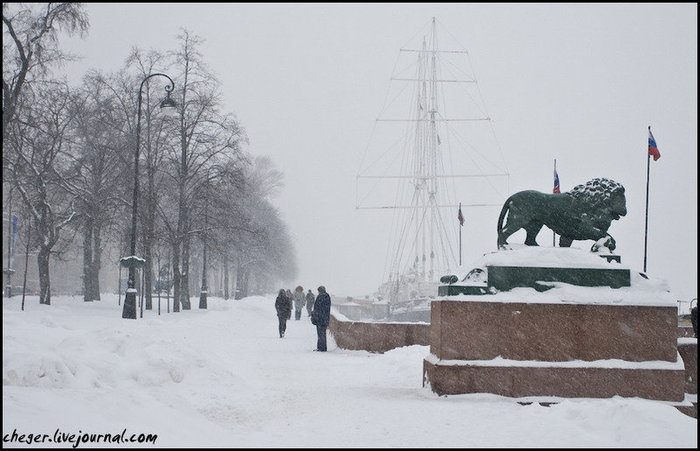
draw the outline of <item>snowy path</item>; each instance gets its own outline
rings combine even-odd
[[[52,434],[54,430],[97,433],[122,432],[159,434],[156,446],[303,447],[697,447],[697,421],[662,403],[636,399],[566,400],[550,407],[518,404],[509,399],[488,395],[438,396],[422,386],[422,362],[429,350],[427,346],[411,346],[380,354],[341,350],[330,337],[327,354],[315,352],[316,334],[305,313],[300,321],[289,320],[285,339],[279,339],[273,298],[253,297],[231,302],[211,297],[208,311],[196,309],[158,316],[146,311],[142,320],[122,320],[116,297],[106,297],[103,301],[87,304],[70,297],[56,299],[53,306],[41,306],[30,296],[25,313],[18,310],[19,299],[3,300],[3,436],[14,431]]]

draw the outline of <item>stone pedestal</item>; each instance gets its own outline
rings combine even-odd
[[[675,306],[546,303],[489,301],[490,296],[484,296],[485,301],[465,301],[433,300],[431,306],[430,355],[424,361],[424,382],[437,394],[491,393],[511,397],[547,396],[604,398],[616,395],[679,402],[684,399],[685,372],[683,362],[677,350],[677,312]]]

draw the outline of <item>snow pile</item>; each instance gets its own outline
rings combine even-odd
[[[517,245],[508,245],[510,249],[496,251],[485,254],[474,263],[473,267],[484,267],[488,265],[501,266],[546,267],[577,268],[630,269],[628,267],[615,262],[609,262],[596,253],[574,247],[548,247]]]
[[[284,340],[278,337],[273,295],[235,301],[209,297],[209,309],[166,314],[163,299],[159,317],[155,308],[136,320],[122,319],[117,296],[106,294],[101,302],[85,303],[79,297],[55,297],[51,306],[39,305],[36,295],[27,298],[25,311],[19,311],[20,297],[3,300],[3,434],[54,434],[54,432],[102,434],[119,432],[158,434],[155,447],[636,447],[697,447],[697,422],[668,403],[637,399],[552,399],[560,403],[545,407],[536,403],[524,406],[512,399],[487,394],[438,396],[422,384],[423,359],[429,355],[429,346],[410,346],[379,354],[338,349],[331,337],[327,353],[314,352],[317,333],[304,312],[300,321],[289,320]],[[82,443],[79,447],[122,446],[108,443]],[[27,447],[26,443],[4,442],[5,447]],[[69,443],[43,443],[36,446],[73,446]],[[128,445],[150,447],[154,445],[133,443]]]

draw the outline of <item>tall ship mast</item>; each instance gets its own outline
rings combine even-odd
[[[436,296],[440,277],[461,265],[461,226],[457,220],[458,210],[476,207],[501,206],[507,192],[508,173],[504,163],[495,163],[500,151],[473,72],[464,63],[469,63],[466,49],[441,50],[438,46],[437,21],[433,17],[428,32],[416,47],[402,48],[391,78],[392,83],[400,84],[398,91],[388,93],[385,105],[376,121],[371,140],[357,176],[357,209],[388,209],[393,211],[393,223],[388,245],[384,281],[378,289],[378,297],[388,300],[393,307]],[[392,129],[387,132],[378,130],[381,124]]]

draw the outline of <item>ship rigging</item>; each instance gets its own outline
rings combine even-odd
[[[462,226],[457,220],[458,210],[476,207],[500,207],[508,191],[508,172],[497,141],[492,121],[486,110],[476,78],[468,63],[468,52],[464,48],[441,50],[438,46],[438,23],[434,17],[420,45],[401,49],[391,79],[392,86],[379,116],[356,178],[357,209],[389,209],[393,211],[391,238],[387,240],[388,245],[385,272],[377,296],[388,300],[394,308],[401,304],[436,296],[440,277],[461,264],[461,241],[457,239]],[[397,91],[391,89],[396,84],[402,84]],[[408,118],[404,116],[407,109],[411,112]],[[380,125],[390,129],[380,131]],[[406,97],[409,85],[413,88]]]

